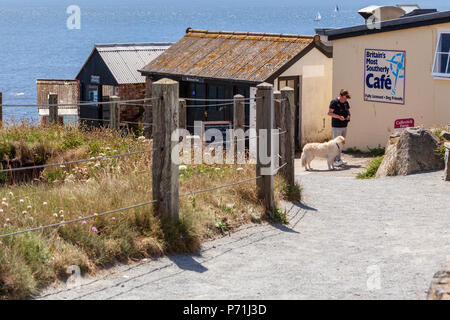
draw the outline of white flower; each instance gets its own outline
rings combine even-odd
[[[29,205],[27,207],[28,210],[32,209],[32,207],[33,206]]]
[[[7,198],[3,198],[2,201],[7,201]]]
[[[12,197],[15,195],[11,192],[9,192],[9,195]]]
[[[243,168],[239,167],[241,168],[237,168],[237,171],[243,171]]]
[[[215,171],[220,171],[222,169],[219,168],[215,168]]]
[[[7,207],[8,207],[8,203],[3,201],[2,204],[2,206]]]
[[[8,218],[7,217],[6,222],[10,222],[10,219]]]
[[[65,217],[63,216],[65,215],[60,215],[61,218]]]
[[[46,206],[47,204],[47,202],[43,202],[43,205]]]
[[[187,168],[188,167],[184,165],[180,165],[179,168],[179,170],[186,170]]]
[[[0,213],[3,213],[5,211],[2,209],[0,209]]]
[[[65,211],[61,210],[60,209],[59,214],[63,214],[64,212]]]
[[[23,201],[25,200],[21,199],[19,201],[21,204],[25,202]]]
[[[29,212],[26,211],[22,211],[22,214],[27,214]]]
[[[146,139],[145,136],[140,136],[139,135],[138,140],[145,140]]]
[[[58,214],[56,213],[53,214],[54,217],[58,217]]]

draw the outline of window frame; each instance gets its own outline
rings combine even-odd
[[[439,43],[440,45],[441,35],[446,34],[450,35],[450,30],[439,30],[438,32],[436,45],[434,53],[432,71],[432,75],[437,79],[445,79],[450,80],[450,49],[449,52],[444,52],[438,51]],[[446,71],[447,69],[448,73],[445,73],[435,72],[438,60],[439,60],[438,55],[444,55],[442,54],[446,54],[448,55],[447,62],[447,66]]]

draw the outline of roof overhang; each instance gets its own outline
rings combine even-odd
[[[336,40],[359,36],[407,29],[446,23],[450,22],[450,11],[446,11],[442,12],[439,12],[395,19],[380,22],[379,28],[371,28],[371,26],[366,25],[361,25],[350,27],[335,29],[328,29],[316,30],[327,36],[329,40]]]

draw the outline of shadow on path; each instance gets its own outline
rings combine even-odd
[[[195,256],[201,257],[197,253],[196,255],[192,254],[190,255],[178,255],[168,256],[169,261],[170,260],[181,269],[187,271],[192,271],[200,273],[206,272],[208,269],[194,259],[194,255]]]

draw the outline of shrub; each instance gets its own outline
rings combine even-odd
[[[375,177],[377,171],[383,160],[384,156],[380,156],[373,159],[368,163],[368,166],[365,172],[358,173],[357,178],[360,179],[369,179]]]

